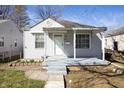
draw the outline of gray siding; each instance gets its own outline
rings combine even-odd
[[[13,57],[15,55],[20,55],[20,52],[22,52],[23,42],[23,33],[19,31],[17,27],[16,28],[16,24],[15,24],[11,21],[8,20],[8,21],[1,23],[0,24],[0,37],[4,37],[4,47],[0,47],[0,53],[3,52],[5,52],[5,57],[9,57],[10,55],[10,50]],[[14,41],[17,40],[17,47],[14,46]]]
[[[94,32],[80,31],[76,33],[89,33],[91,37],[90,48],[88,49],[76,49],[76,53],[77,57],[96,57],[101,58],[102,54],[101,44],[102,46],[101,41],[97,36],[95,32],[93,33]],[[65,34],[64,42],[65,40],[64,49],[65,49],[64,52],[67,56],[72,57],[73,57],[73,31],[68,31],[67,34]],[[70,42],[70,44],[66,44],[66,42]]]

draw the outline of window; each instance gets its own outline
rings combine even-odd
[[[4,47],[4,37],[0,37],[0,47]]]
[[[90,38],[89,34],[76,34],[76,48],[89,48],[90,44]]]
[[[17,40],[14,41],[14,46],[17,47]]]
[[[114,50],[117,50],[118,52],[118,42],[116,41],[113,42],[114,46]]]
[[[44,46],[44,35],[39,33],[37,34],[35,34],[35,48],[43,48]]]

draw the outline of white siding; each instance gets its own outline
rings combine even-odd
[[[42,58],[40,57],[44,55],[44,51],[43,47],[42,49],[37,49],[33,46],[35,46],[35,39],[33,33],[44,33],[43,28],[44,27],[63,27],[63,26],[59,24],[55,21],[51,19],[47,19],[47,20],[37,25],[30,29],[32,30],[28,31],[25,31],[24,34],[24,58]],[[98,32],[91,32],[93,33],[86,31],[79,31],[79,33],[89,33],[91,36],[91,45],[90,49],[76,49],[77,53],[77,57],[96,57],[101,58],[102,51],[101,46],[101,41],[96,34]],[[73,31],[69,31],[65,32],[60,31],[62,35],[63,33],[64,35],[64,55],[68,57],[73,57]],[[47,48],[46,55],[49,56],[54,56],[54,40],[53,35],[58,33],[54,32],[52,34],[52,31],[48,33],[47,40]],[[47,25],[48,21],[49,21],[51,25]],[[69,44],[66,43],[68,42]]]
[[[25,32],[24,33],[24,58],[42,58],[40,57],[44,55],[44,51],[43,48],[35,48],[35,35],[33,34],[29,31]]]
[[[39,32],[43,32],[43,27],[64,27],[55,21],[51,19],[48,19],[44,21],[35,26],[30,29],[30,30],[33,34],[33,31],[35,33]]]
[[[24,58],[31,58],[29,59],[34,58],[41,58],[44,54],[44,49],[43,48],[39,49],[36,49],[35,46],[35,38],[33,34],[34,33],[44,33],[43,28],[44,27],[64,27],[55,21],[51,19],[48,19],[42,22],[30,29],[30,31],[25,31],[24,34]],[[53,55],[54,50],[53,52],[53,46],[52,37],[47,37],[47,49],[46,54],[50,56],[54,56]]]
[[[113,50],[113,45],[114,47],[113,42],[116,41],[118,42],[118,50],[123,51],[124,51],[124,34],[120,35],[108,37],[105,39],[105,47],[106,49],[110,49]]]

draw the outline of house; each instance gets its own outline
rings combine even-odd
[[[124,51],[124,27],[122,27],[120,28],[113,31],[112,32],[114,33],[109,33],[105,38],[105,48],[108,49],[122,51]]]
[[[50,18],[47,19],[31,27],[30,30],[28,30],[24,31],[24,58],[27,59],[34,59],[44,57],[56,57],[56,58],[61,56],[62,57],[70,57],[76,59],[74,58],[83,57],[94,57],[99,58],[104,60],[104,38],[103,34],[106,29],[106,27],[98,27],[86,25],[74,22],[63,20],[54,20]]]
[[[16,57],[21,55],[22,54],[23,42],[23,33],[21,31],[20,32],[18,28],[14,22],[10,20],[0,20],[0,60],[8,59],[8,57],[11,61],[12,58],[16,58]]]

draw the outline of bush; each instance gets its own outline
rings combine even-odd
[[[29,61],[32,63],[35,62],[33,59]]]

